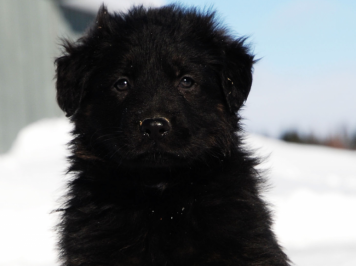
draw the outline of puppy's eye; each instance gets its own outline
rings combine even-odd
[[[192,87],[195,83],[193,79],[189,77],[183,77],[180,82],[179,87],[186,89],[188,89]]]
[[[131,87],[129,82],[126,78],[122,78],[118,80],[114,85],[115,89],[117,89],[119,91],[124,91],[130,89],[130,87]]]

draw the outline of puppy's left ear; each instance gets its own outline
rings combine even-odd
[[[253,70],[254,56],[249,53],[248,47],[244,45],[245,39],[240,39],[229,42],[224,49],[225,59],[225,63],[223,67],[222,76],[222,85],[224,94],[229,108],[231,112],[237,112],[247,98],[249,94],[252,84],[252,74]]]

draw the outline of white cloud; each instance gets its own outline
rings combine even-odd
[[[356,123],[354,118],[356,93],[356,78],[354,74],[356,71],[356,66],[351,64],[329,66],[327,67],[320,67],[319,71],[308,72],[301,70],[291,68],[284,70],[273,68],[270,64],[261,62],[256,67],[253,86],[244,111],[245,123],[249,131],[270,134],[277,137],[283,130],[290,129],[296,129],[308,133],[313,132],[323,137],[344,129],[356,131]]]
[[[159,6],[164,4],[164,1],[160,0],[125,0],[127,1],[119,0],[63,0],[63,3],[68,6],[85,10],[92,12],[96,12],[99,8],[102,3],[104,3],[107,7],[110,12],[119,11],[124,11],[128,9],[132,6],[135,5],[139,5],[143,4],[145,6]]]

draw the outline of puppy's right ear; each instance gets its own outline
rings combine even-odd
[[[67,52],[68,53],[61,57],[57,58],[55,62],[57,67],[56,71],[56,75],[57,101],[60,108],[65,112],[67,117],[72,116],[79,107],[84,91],[83,80],[85,76],[85,64],[82,60],[83,55],[74,52],[76,49],[67,40],[64,46]]]
[[[86,86],[86,82],[92,70],[93,58],[93,51],[97,45],[96,40],[104,34],[104,30],[108,24],[107,22],[108,13],[106,7],[102,5],[97,15],[95,23],[85,36],[77,41],[76,43],[72,43],[66,40],[62,43],[65,51],[63,55],[55,60],[56,67],[56,77],[57,101],[60,108],[65,112],[67,117],[72,116],[77,111],[86,92],[85,88]]]

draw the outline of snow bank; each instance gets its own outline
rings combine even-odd
[[[356,223],[356,153],[352,152],[314,146],[288,144],[283,142],[254,135],[249,135],[246,140],[247,146],[254,149],[259,156],[265,158],[261,168],[266,169],[271,188],[264,196],[270,202],[275,215],[275,232],[296,266],[347,266],[356,265],[356,232],[354,228]],[[0,210],[1,216],[0,237],[0,266],[47,266],[56,265],[55,234],[53,230],[57,217],[49,213],[58,206],[58,198],[62,195],[65,182],[64,172],[67,166],[65,158],[67,153],[65,144],[70,140],[69,133],[71,127],[67,121],[64,119],[43,120],[29,126],[22,130],[9,153],[0,155]]]
[[[45,266],[56,265],[55,236],[53,228],[56,222],[55,214],[49,214],[58,206],[56,202],[62,193],[64,181],[63,175],[66,168],[65,158],[67,153],[65,145],[69,140],[70,125],[64,119],[44,120],[33,124],[22,130],[9,153],[0,156],[0,213],[1,217],[0,236],[0,266]]]
[[[331,266],[340,265],[347,266],[356,265],[356,232],[355,228],[356,220],[356,152],[309,145],[302,145],[287,143],[277,140],[254,135],[249,135],[246,140],[247,146],[252,147],[260,157],[265,159],[260,168],[267,169],[271,190],[265,194],[266,199],[270,202],[275,215],[275,231],[282,245],[286,247],[286,251],[296,265],[305,266]]]

